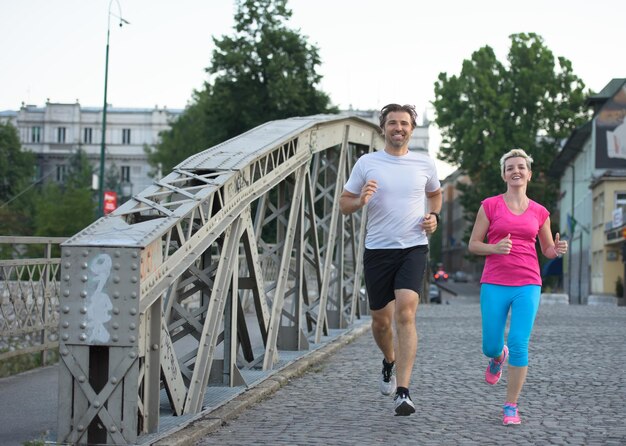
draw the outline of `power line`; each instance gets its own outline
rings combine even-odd
[[[18,198],[36,185],[40,183],[45,179],[53,174],[55,172],[49,172],[48,174],[33,182],[27,187],[25,189],[9,200],[1,205],[0,204],[0,209],[1,209],[7,206],[12,202]]]

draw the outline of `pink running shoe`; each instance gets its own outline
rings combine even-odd
[[[521,424],[521,420],[518,413],[518,408],[516,403],[506,402],[503,408],[503,425],[517,425]]]
[[[500,379],[502,372],[502,367],[508,356],[508,347],[504,344],[502,360],[496,362],[495,358],[491,358],[488,366],[485,373],[485,380],[488,384],[493,385],[497,384]]]

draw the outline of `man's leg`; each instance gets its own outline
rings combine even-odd
[[[383,365],[379,384],[380,392],[384,395],[388,396],[394,394],[397,386],[394,371],[394,363],[395,359],[394,346],[395,337],[393,331],[393,314],[395,306],[394,301],[390,301],[386,306],[379,310],[372,310],[372,332],[377,345],[384,355]]]
[[[414,291],[407,289],[399,289],[395,291],[395,322],[397,334],[396,367],[397,383],[398,387],[409,388],[410,379],[416,355],[418,342],[415,322],[415,318],[419,300],[418,294]]]
[[[371,310],[372,322],[372,333],[377,345],[383,354],[385,359],[389,364],[395,361],[393,333],[393,317],[395,309],[395,302],[391,301],[383,308],[379,310]]]

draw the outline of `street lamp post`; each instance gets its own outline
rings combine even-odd
[[[118,7],[119,15],[111,14],[111,6],[114,0],[110,0],[108,11],[107,36],[106,43],[105,73],[104,88],[104,98],[102,124],[102,133],[100,155],[98,198],[99,202],[98,212],[100,217],[104,215],[104,182],[105,160],[106,121],[107,117],[107,99],[108,77],[109,45],[110,29],[110,19],[112,15],[120,20],[119,25],[121,27],[125,24],[130,24],[127,20],[123,19],[119,0],[115,0]]]
[[[575,189],[576,185],[575,174],[575,166],[573,161],[569,166],[572,170],[572,177],[571,210],[571,216],[572,220],[571,229],[571,234],[569,234],[569,238],[571,243],[568,250],[569,257],[568,260],[568,280],[569,284],[568,288],[569,296],[569,300],[570,304],[573,303],[572,281],[573,265],[573,260],[572,256],[574,236],[574,224],[575,198]],[[579,275],[582,273],[579,271]]]

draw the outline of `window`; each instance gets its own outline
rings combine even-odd
[[[593,210],[594,216],[599,217],[594,219],[594,227],[600,227],[604,225],[604,193],[602,192],[597,195],[597,196],[593,198]]]
[[[31,142],[33,143],[37,143],[41,142],[41,127],[37,126],[36,127],[32,127],[31,132]]]
[[[93,133],[93,129],[90,127],[85,127],[84,130],[83,143],[87,144],[91,144],[92,143]]]
[[[122,144],[130,144],[131,136],[131,129],[125,128],[126,129],[122,129]]]
[[[121,182],[124,183],[129,183],[130,181],[130,166],[121,166]]]
[[[66,174],[66,165],[57,165],[56,168],[56,181],[62,184],[65,180]]]
[[[66,139],[66,128],[64,127],[59,127],[57,130],[57,143],[65,143]]]
[[[623,219],[626,214],[626,201],[626,192],[618,192],[616,191],[614,195],[615,199],[614,211],[620,209],[622,209],[622,217]],[[615,224],[619,224],[619,219],[616,223],[615,218],[615,214],[613,214],[613,220],[612,224],[615,225]]]

